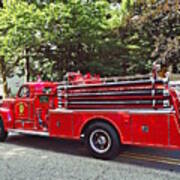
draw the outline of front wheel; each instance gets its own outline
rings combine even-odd
[[[89,126],[86,133],[86,144],[90,152],[94,157],[102,159],[111,159],[115,157],[119,154],[120,145],[120,141],[117,133],[113,127],[108,124],[100,122],[97,122]]]
[[[0,118],[0,142],[4,142],[7,138],[8,133],[6,132],[4,128],[3,122]]]

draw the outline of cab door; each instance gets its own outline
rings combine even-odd
[[[22,86],[16,98],[16,102],[14,107],[15,109],[15,128],[28,129],[33,129],[34,125],[34,100],[31,96],[30,87],[26,85],[24,86]]]

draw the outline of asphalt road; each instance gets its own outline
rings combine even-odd
[[[12,135],[6,143],[0,143],[0,180],[34,180],[38,179],[47,180],[119,180],[153,180],[157,179],[162,180],[167,180],[171,179],[176,180],[180,180],[180,151],[175,151],[163,150],[148,148],[126,147],[120,155],[115,160],[107,161],[98,160],[91,157],[86,150],[86,149],[80,142],[74,141],[28,136]]]

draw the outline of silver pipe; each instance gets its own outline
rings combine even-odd
[[[128,101],[74,101],[68,102],[68,105],[132,105],[130,104],[135,105],[140,105],[144,104],[145,105],[151,105],[153,104],[153,100],[128,100],[130,101],[126,100]],[[163,100],[157,100],[156,102],[157,106],[158,104],[162,104],[163,106]],[[57,104],[64,104],[66,103],[60,102]]]
[[[81,85],[83,84],[77,85],[67,85],[66,87],[70,89],[75,88],[81,88],[96,87],[105,87],[112,86],[116,86],[120,85],[121,86],[128,85],[132,85],[147,84],[152,84],[152,80],[138,80],[134,81],[128,81],[114,82],[99,84],[85,84]],[[154,83],[157,83],[164,84],[164,81],[162,80],[155,80]],[[65,87],[61,85],[61,86],[58,87],[58,89],[64,89]]]
[[[87,96],[104,96],[108,95],[106,96],[113,95],[125,95],[123,96],[128,95],[152,95],[152,90],[139,90],[135,91],[126,91],[110,92],[105,92],[89,93],[68,93],[68,97],[72,97]],[[163,96],[163,90],[157,90],[153,93],[155,93],[155,95],[160,95],[162,94]]]

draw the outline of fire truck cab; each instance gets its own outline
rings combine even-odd
[[[22,86],[19,90],[15,98],[9,99],[5,99],[0,107],[1,121],[3,120],[4,128],[13,129],[29,130],[42,131],[47,131],[48,129],[49,124],[48,117],[49,109],[51,109],[55,108],[57,102],[56,101],[57,97],[56,96],[57,83],[43,82],[38,82],[36,83],[27,83]]]
[[[143,146],[149,146],[167,148],[176,148],[180,149],[180,127],[179,98],[175,89],[170,87],[165,79],[161,79],[147,78],[138,80],[112,81],[103,80],[98,76],[75,74],[71,73],[68,77],[68,81],[59,83],[55,82],[43,82],[27,83],[22,86],[19,90],[16,97],[12,99],[5,99],[0,108],[0,141],[5,141],[9,132],[15,132],[25,134],[37,135],[80,140],[83,139],[88,149],[93,156],[98,158],[107,159],[115,157],[119,152],[121,145],[125,144]]]

